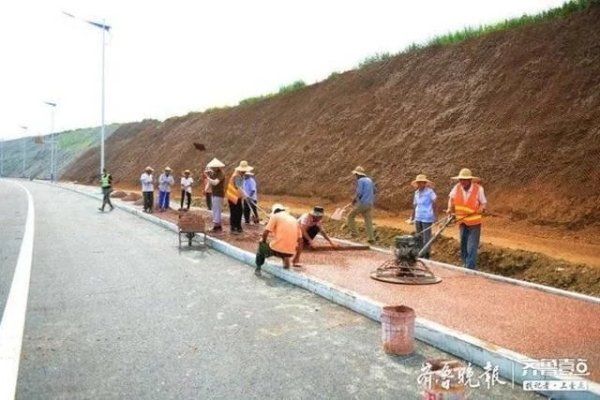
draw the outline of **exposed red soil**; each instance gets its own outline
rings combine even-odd
[[[127,194],[126,192],[117,190],[118,191],[113,191],[110,195],[111,198],[124,198],[128,195]]]
[[[141,194],[136,192],[129,192],[127,195],[122,198],[123,201],[127,201],[136,202],[142,198]]]
[[[335,200],[347,198],[352,185],[351,168],[360,163],[373,175],[379,186],[379,207],[396,211],[407,209],[411,200],[409,182],[418,173],[426,173],[436,182],[439,193],[447,193],[451,184],[449,178],[466,166],[482,177],[493,210],[511,217],[575,229],[600,221],[600,7],[593,6],[588,10],[566,18],[491,34],[455,45],[432,48],[396,57],[389,61],[346,73],[304,89],[247,106],[177,117],[161,122],[149,120],[122,126],[107,142],[107,163],[117,182],[135,183],[146,164],[159,168],[169,164],[177,172],[190,167],[197,177],[207,160],[215,155],[228,165],[228,171],[243,158],[255,166],[264,193],[322,197]],[[63,178],[88,183],[94,180],[98,163],[98,153],[94,150],[85,154],[65,172]],[[198,152],[193,142],[205,143],[207,152]]]

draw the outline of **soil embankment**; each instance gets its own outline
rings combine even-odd
[[[227,164],[229,172],[243,158],[255,166],[262,194],[325,199],[335,204],[349,198],[354,181],[348,172],[361,163],[379,184],[378,207],[395,214],[409,209],[412,196],[409,183],[417,173],[426,173],[435,183],[440,199],[444,199],[451,186],[450,176],[456,175],[461,167],[469,167],[482,178],[493,214],[500,215],[505,231],[513,229],[526,235],[532,225],[556,230],[559,242],[562,231],[566,247],[577,236],[600,232],[600,9],[597,5],[569,17],[494,33],[451,46],[430,48],[394,57],[389,61],[344,73],[297,91],[249,105],[172,118],[162,122],[149,120],[123,125],[107,142],[107,163],[118,185],[136,185],[144,166],[171,166],[177,173],[189,167],[198,178],[204,164],[215,155]],[[91,149],[69,167],[62,178],[90,184],[97,177],[98,153]],[[513,267],[525,263],[538,266],[538,261],[524,256],[517,260],[505,255]],[[491,263],[494,272],[504,261],[484,252],[481,261]],[[194,149],[193,142],[205,143],[208,151],[201,153]],[[553,263],[555,271],[564,277],[564,267]],[[554,274],[539,267],[539,274]],[[558,284],[559,287],[572,287],[572,283]],[[523,248],[527,250],[527,238],[523,237]],[[515,275],[526,277],[523,270]]]
[[[168,164],[177,171],[189,168],[198,172],[209,157],[217,156],[230,167],[245,159],[255,166],[264,193],[301,196],[315,196],[337,200],[347,196],[352,179],[348,172],[357,164],[362,164],[376,180],[380,191],[378,206],[390,210],[402,210],[410,205],[410,180],[418,173],[428,173],[441,193],[447,193],[451,184],[449,178],[466,166],[482,177],[493,210],[515,219],[575,229],[592,223],[600,224],[600,6],[593,6],[588,10],[566,18],[495,33],[455,45],[427,49],[395,57],[389,61],[345,73],[301,90],[250,105],[168,119],[164,122],[148,121],[123,126],[107,141],[107,162],[118,182],[135,183],[146,164],[161,168]],[[64,173],[64,179],[90,182],[95,178],[99,156],[90,150]],[[198,153],[192,145],[193,141],[207,144],[207,153]]]

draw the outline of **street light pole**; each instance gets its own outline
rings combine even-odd
[[[101,26],[105,27],[102,30],[102,73],[101,104],[101,146],[100,169],[100,174],[101,176],[105,167],[105,49],[106,45],[105,40],[106,26],[104,18]]]
[[[105,167],[105,60],[106,42],[105,37],[106,33],[110,31],[111,27],[107,25],[104,18],[101,23],[89,20],[81,19],[69,13],[63,11],[63,14],[71,18],[79,19],[93,26],[102,30],[102,37],[101,78],[102,85],[101,90],[101,120],[100,161],[100,175]]]
[[[51,129],[50,133],[51,143],[51,150],[50,173],[50,181],[54,183],[55,177],[55,136],[54,131],[55,113],[55,109],[58,104],[51,102],[44,102],[51,107]]]

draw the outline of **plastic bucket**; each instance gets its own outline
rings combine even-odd
[[[414,338],[415,316],[414,310],[406,306],[384,306],[381,316],[383,349],[387,354],[406,355],[411,354],[414,350]]]

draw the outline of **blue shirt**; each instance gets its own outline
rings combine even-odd
[[[430,223],[434,222],[434,215],[433,204],[437,197],[433,189],[426,187],[422,190],[416,190],[414,196],[413,204],[415,207],[415,221]]]
[[[369,177],[363,176],[357,180],[356,192],[356,196],[358,205],[373,206],[375,201],[375,189],[373,181]]]
[[[244,182],[243,187],[244,191],[248,197],[255,201],[257,200],[257,185],[255,179],[256,178],[251,177],[250,178],[244,179]]]

